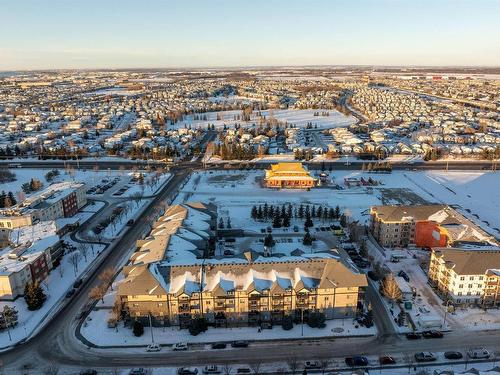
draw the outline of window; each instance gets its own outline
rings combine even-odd
[[[459,288],[462,289],[464,284],[459,284]]]
[[[460,278],[461,281],[465,280],[465,278],[466,277],[462,276]]]

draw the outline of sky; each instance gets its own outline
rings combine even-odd
[[[500,0],[231,0],[29,0],[0,0],[0,70],[87,68],[167,68],[320,65],[500,66]]]

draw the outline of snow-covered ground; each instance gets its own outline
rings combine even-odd
[[[225,171],[197,172],[193,173],[189,181],[182,189],[174,203],[197,200],[217,203],[228,212],[234,227],[248,227],[251,206],[261,204],[312,203],[333,206],[339,205],[354,220],[359,220],[363,223],[369,219],[369,207],[373,205],[388,204],[409,204],[442,203],[461,206],[463,214],[468,214],[467,209],[480,218],[470,215],[471,220],[498,236],[494,228],[500,228],[500,196],[497,192],[500,182],[500,173],[467,171],[454,172],[436,171],[395,171],[390,174],[371,174],[360,171],[339,170],[329,173],[334,183],[344,187],[344,177],[365,178],[371,177],[380,183],[376,186],[368,187],[354,187],[338,190],[331,188],[316,188],[309,191],[301,190],[274,190],[261,187],[260,182],[264,175],[264,171],[247,171],[229,170]],[[488,220],[489,226],[480,220]]]
[[[18,325],[10,330],[11,340],[7,330],[0,332],[0,348],[10,346],[27,337],[41,327],[41,323],[48,320],[55,311],[58,306],[58,302],[65,298],[67,291],[72,288],[74,281],[84,275],[87,269],[97,257],[103,249],[104,245],[88,244],[81,244],[73,242],[68,235],[62,239],[67,243],[76,247],[75,253],[78,253],[78,265],[76,269],[70,261],[71,253],[65,255],[59,267],[53,270],[42,284],[47,298],[44,304],[39,310],[33,311],[29,311],[23,296],[12,302],[0,302],[0,310],[6,305],[17,308],[18,314]]]
[[[330,128],[344,126],[348,126],[356,122],[355,118],[350,116],[346,116],[334,110],[328,109],[304,110],[297,110],[289,109],[287,110],[276,109],[272,110],[265,110],[261,111],[262,115],[269,119],[273,118],[279,121],[286,122],[289,124],[293,124],[299,127],[304,127],[310,122],[314,127],[316,124],[318,128]],[[260,118],[257,116],[255,111],[251,116],[250,121],[246,122],[239,120],[235,120],[235,116],[242,115],[242,110],[230,110],[232,111],[209,112],[203,114],[208,120],[194,120],[194,115],[187,115],[184,120],[168,127],[181,128],[189,125],[193,128],[206,128],[208,124],[214,124],[216,127],[231,126],[237,123],[244,126],[258,123]],[[325,112],[329,112],[330,116],[314,116],[314,112]],[[216,119],[219,115],[219,120]]]
[[[210,343],[222,341],[229,341],[238,337],[254,341],[299,338],[352,336],[367,335],[374,335],[376,331],[375,327],[370,328],[362,327],[355,328],[352,319],[338,319],[326,321],[327,326],[323,329],[311,328],[305,323],[302,332],[301,324],[294,325],[293,329],[288,331],[283,330],[280,326],[276,326],[272,329],[266,329],[259,331],[257,327],[219,328],[210,328],[205,332],[193,337],[186,328],[181,330],[177,327],[153,328],[155,342],[162,344],[173,344],[178,342],[199,343]],[[146,345],[151,343],[151,332],[147,326],[143,335],[135,338],[130,328],[125,328],[120,323],[117,328],[107,328],[110,309],[98,309],[91,313],[82,327],[81,332],[86,339],[99,346],[116,345],[128,346],[133,345]]]

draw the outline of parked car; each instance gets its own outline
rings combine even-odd
[[[225,349],[226,347],[226,343],[213,343],[211,346],[212,349]]]
[[[78,279],[74,282],[73,287],[73,288],[77,289],[78,288],[82,285],[83,281],[82,279]]]
[[[134,368],[129,371],[129,375],[145,375],[147,374],[147,370],[143,368]]]
[[[394,364],[396,363],[396,359],[395,361],[394,357],[388,356],[381,356],[379,359],[380,366],[381,365],[389,365]]]
[[[368,360],[366,357],[362,356],[353,356],[355,357],[351,357],[345,358],[345,363],[349,366],[367,366],[368,364]]]
[[[224,250],[223,254],[226,256],[233,256],[234,254],[234,252],[228,249]]]
[[[437,359],[435,355],[433,353],[429,352],[418,352],[420,353],[416,353],[414,357],[417,362],[429,362],[434,361]]]
[[[87,370],[83,370],[78,374],[83,375],[97,375],[97,370],[93,369],[85,369]]]
[[[134,223],[134,219],[131,219],[127,221],[126,225],[129,226],[133,225]]]
[[[448,351],[444,353],[444,357],[447,359],[461,359],[463,358],[463,354],[461,352],[455,351]]]
[[[204,375],[205,374],[219,374],[222,372],[220,368],[216,365],[208,365],[210,366],[205,366],[202,371]]]
[[[178,368],[177,373],[179,375],[195,375],[198,373],[198,369],[197,368],[181,367],[182,368]]]
[[[422,332],[422,336],[425,338],[443,338],[444,335],[443,334],[441,331],[433,330],[429,330],[431,331],[424,331]]]
[[[407,273],[402,270],[398,272],[398,276],[402,277],[407,283],[408,281],[409,283],[410,279]]]
[[[376,274],[376,273],[372,271],[368,271],[367,275],[371,280],[375,281],[379,281],[380,279]]]
[[[236,340],[238,341],[233,341],[231,344],[232,347],[237,348],[241,348],[248,347],[249,344],[248,341],[242,340]]]
[[[418,333],[414,332],[411,332],[406,334],[406,338],[409,340],[414,340],[422,338],[420,337],[422,336]]]
[[[70,298],[75,294],[75,290],[74,289],[70,289],[66,294],[65,298],[66,296],[66,298]]]
[[[478,347],[480,348],[472,348],[468,350],[467,354],[469,358],[474,359],[486,359],[490,357],[492,355],[491,354],[488,350],[483,347]]]
[[[294,232],[299,232],[299,227],[298,226],[294,226],[293,229]]]
[[[187,343],[177,343],[173,345],[172,349],[175,351],[179,351],[188,350],[188,346]]]
[[[239,369],[238,367],[236,371],[237,373],[238,374],[247,374],[251,373],[251,369],[248,367],[239,367]]]
[[[306,361],[304,364],[304,368],[307,369],[320,369],[321,367],[321,365],[319,361]]]
[[[161,351],[161,348],[159,344],[155,343],[152,343],[148,345],[146,349],[147,352],[156,352]]]

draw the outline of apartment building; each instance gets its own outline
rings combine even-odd
[[[86,191],[86,187],[84,183],[67,181],[53,184],[42,191],[34,194],[27,198],[22,202],[8,209],[3,210],[3,214],[8,217],[11,216],[30,216],[33,221],[49,221],[64,217],[70,217],[77,213],[80,208],[87,204]]]
[[[479,245],[498,244],[494,238],[448,205],[441,205],[388,206],[372,206],[370,210],[371,218],[371,233],[380,245],[387,247],[406,247],[410,245],[427,248],[438,247],[468,245],[472,244]]]
[[[444,299],[449,300],[455,305],[460,306],[475,305],[479,305],[483,307],[496,307],[500,306],[500,248],[496,247],[484,247],[486,248],[470,250],[457,248],[433,248],[431,255],[428,276],[430,281],[437,289]]]
[[[310,312],[317,311],[324,312],[327,319],[353,316],[364,299],[364,291],[367,284],[366,277],[342,262],[339,257],[329,253],[319,254],[315,257],[289,256],[270,258],[255,251],[246,251],[229,258],[214,258],[211,249],[217,226],[217,211],[215,206],[198,203],[171,206],[154,224],[150,236],[137,242],[138,248],[131,257],[130,264],[123,269],[124,281],[119,285],[116,300],[126,321],[137,319],[148,320],[150,313],[156,325],[177,325],[185,328],[193,317],[204,317],[210,323],[217,325],[244,325],[265,322],[280,322],[284,315],[295,314],[307,317]]]
[[[222,261],[207,261],[194,265],[164,265],[160,262],[147,265],[125,267],[124,272],[126,279],[119,287],[117,296],[123,315],[130,319],[146,319],[150,313],[158,325],[178,325],[182,328],[187,326],[193,317],[204,317],[208,323],[227,326],[256,324],[264,322],[280,323],[285,314],[307,319],[309,313],[315,311],[323,312],[327,319],[354,317],[364,298],[364,290],[367,285],[366,277],[347,266],[338,258],[325,258],[297,260],[267,261],[265,257],[255,260],[243,260],[236,264],[234,260]]]
[[[56,254],[62,254],[62,245],[57,235],[50,235],[44,238],[18,245],[8,247],[0,252],[0,300],[12,300],[24,294],[24,289],[27,282],[42,282],[46,278],[53,266],[53,257]]]

